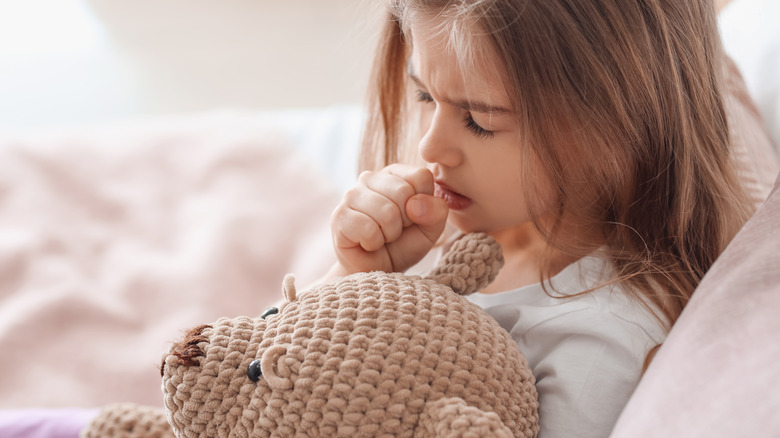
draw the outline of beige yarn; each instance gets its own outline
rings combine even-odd
[[[513,436],[510,430],[502,424],[495,412],[482,413],[476,408],[467,405],[462,399],[443,398],[427,404],[421,418],[421,424],[425,424],[425,435],[434,437],[464,437],[483,438],[487,437],[496,438],[509,438]]]
[[[81,438],[173,438],[174,434],[165,417],[165,412],[160,409],[140,406],[130,403],[118,403],[105,406],[90,422],[80,435]]]
[[[462,295],[466,295],[484,288],[496,277],[504,262],[500,246],[494,240],[486,238],[482,234],[482,237],[473,236],[459,239],[454,242],[437,267],[427,277],[449,287],[455,292]]]
[[[167,417],[178,437],[508,437],[535,437],[538,431],[538,403],[533,374],[514,340],[482,309],[452,291],[467,295],[491,282],[504,262],[497,242],[485,234],[466,235],[452,246],[442,265],[427,278],[378,272],[354,274],[297,294],[291,277],[285,278],[283,290],[289,300],[267,318],[223,318],[210,325],[197,327],[172,347],[163,360],[163,389]],[[256,382],[248,378],[247,368],[258,359],[262,374]]]

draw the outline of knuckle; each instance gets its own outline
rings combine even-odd
[[[416,191],[413,185],[407,181],[405,181],[399,185],[396,190],[400,197],[405,201],[416,194]]]
[[[346,191],[344,195],[342,204],[350,204],[356,200],[362,195],[363,191],[360,187],[353,187]]]
[[[384,168],[383,170],[386,171],[390,172],[400,170],[402,170],[405,166],[399,163],[392,163]]]
[[[361,241],[364,241],[371,246],[371,249],[377,249],[381,247],[384,243],[384,237],[379,227],[376,223],[372,222],[366,222],[363,226],[361,232]]]
[[[359,174],[358,179],[359,182],[364,182],[368,179],[372,177],[376,172],[369,170],[364,170]]]
[[[330,219],[332,224],[340,220],[344,215],[344,214],[346,207],[343,202],[336,206],[336,207],[331,213]]]
[[[425,184],[433,184],[434,179],[432,173],[428,169],[423,167],[424,168],[419,168],[414,171],[413,176],[416,180],[421,182]]]
[[[338,209],[332,213],[330,222],[331,234],[335,235],[340,234],[345,234],[349,227],[349,221],[348,216],[346,211]]]
[[[404,179],[408,178],[413,172],[415,168],[409,165],[400,163],[396,163],[388,166],[383,169],[384,172],[390,173]]]
[[[381,234],[380,227],[373,221],[367,220],[362,223],[360,227],[361,235],[367,238],[372,239]]]
[[[395,223],[400,219],[400,210],[395,204],[391,203],[386,203],[379,207],[377,213],[377,217],[381,223],[386,224],[390,226]]]

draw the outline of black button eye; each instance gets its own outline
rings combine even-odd
[[[261,316],[262,319],[266,319],[266,317],[270,315],[277,314],[279,311],[280,310],[276,307],[270,307],[270,308],[263,312]]]
[[[251,381],[256,382],[258,381],[262,374],[261,367],[261,361],[257,359],[251,362],[248,367],[247,374],[248,377]]]

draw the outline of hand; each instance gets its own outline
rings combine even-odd
[[[333,213],[331,219],[331,228],[334,246],[340,268],[336,270],[341,274],[379,270],[387,272],[403,272],[418,262],[428,253],[444,230],[449,209],[444,200],[434,196],[434,181],[432,173],[425,168],[395,164],[378,171],[366,171],[361,174],[355,187],[349,190]]]

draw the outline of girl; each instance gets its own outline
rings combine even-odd
[[[460,232],[485,231],[501,242],[507,263],[493,284],[472,298],[514,336],[535,372],[540,400],[540,437],[606,437],[656,349],[681,312],[701,278],[751,212],[751,205],[735,179],[730,160],[727,126],[719,85],[722,57],[712,0],[391,0],[374,70],[374,84],[358,182],[331,216],[337,262],[329,277],[370,270],[407,271],[437,245],[448,223]]]

